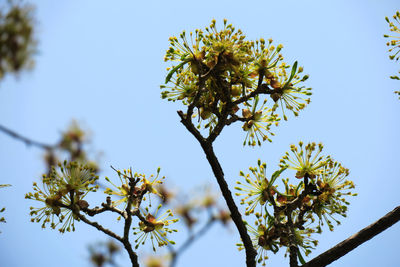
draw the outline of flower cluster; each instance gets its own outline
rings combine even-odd
[[[68,161],[73,161],[86,165],[91,168],[97,173],[99,170],[98,164],[94,161],[89,159],[87,149],[85,149],[85,145],[90,141],[88,137],[87,131],[80,126],[77,121],[73,120],[69,125],[67,129],[61,133],[61,139],[53,146],[48,147],[44,156],[44,159],[48,169],[48,173],[50,173],[52,166],[56,165],[60,162],[60,158],[64,159],[68,159]]]
[[[73,162],[58,164],[58,168],[54,167],[49,175],[43,175],[42,180],[42,188],[36,182],[32,184],[34,191],[26,194],[25,198],[41,202],[45,206],[39,207],[31,207],[30,215],[32,216],[31,222],[41,222],[44,229],[49,222],[51,228],[54,229],[61,223],[59,230],[62,234],[66,231],[75,231],[75,226],[74,221],[80,219],[75,215],[78,210],[87,208],[90,205],[83,199],[88,193],[96,191],[99,187],[94,183],[99,179],[90,167]]]
[[[124,203],[124,208],[126,207],[129,196],[133,193],[135,197],[133,199],[133,206],[138,207],[140,203],[144,198],[145,201],[145,194],[155,194],[161,197],[161,195],[157,190],[157,185],[162,185],[162,180],[166,177],[160,177],[160,168],[158,168],[156,176],[152,175],[147,179],[145,174],[133,173],[131,169],[121,171],[116,169],[121,185],[116,185],[107,177],[104,178],[116,189],[106,188],[105,194],[118,196],[120,198],[117,200],[112,202],[114,207]],[[132,179],[136,181],[134,188],[131,189],[131,183]]]
[[[174,215],[170,209],[159,215],[159,211],[163,206],[162,202],[159,204],[155,212],[151,213],[148,209],[152,207],[150,198],[151,194],[156,195],[162,199],[165,194],[161,190],[162,180],[166,177],[160,177],[160,168],[158,168],[156,176],[152,175],[146,179],[146,174],[137,173],[133,173],[132,169],[124,170],[122,171],[114,169],[117,173],[120,181],[120,185],[115,185],[107,176],[106,179],[115,189],[106,188],[105,193],[111,196],[116,196],[120,199],[112,201],[110,198],[110,205],[113,207],[123,204],[124,210],[138,217],[139,221],[138,226],[133,228],[133,234],[138,236],[135,241],[136,245],[135,246],[136,250],[142,243],[142,246],[149,237],[150,238],[154,252],[157,244],[160,247],[169,244],[174,244],[174,242],[166,237],[168,233],[176,232],[176,230],[168,227],[169,225],[178,221],[178,219],[169,218]],[[148,199],[148,204],[144,207],[143,202]],[[117,218],[120,220],[121,216]]]
[[[398,54],[399,54],[400,50],[400,36],[392,35],[384,35],[384,37],[388,38],[392,38],[386,45],[391,48],[389,50],[390,53],[394,53],[389,56],[391,60],[395,60],[398,61],[400,57]],[[389,25],[390,29],[390,31],[396,34],[400,34],[400,27],[399,29],[400,23],[400,13],[398,10],[394,16],[393,14],[393,21],[390,21],[388,17],[385,18]]]
[[[326,165],[329,160],[329,157],[319,156],[323,149],[323,145],[319,142],[318,146],[314,143],[310,143],[306,145],[303,150],[303,142],[299,142],[299,147],[291,144],[290,148],[292,155],[287,151],[285,155],[281,160],[280,165],[281,168],[288,168],[296,171],[295,177],[301,179],[307,175],[309,178],[313,179],[322,172],[322,167]]]
[[[161,214],[157,214],[162,206],[160,203],[153,216],[149,211],[148,207],[144,210],[142,212],[145,218],[145,220],[139,222],[138,227],[135,227],[132,229],[138,231],[133,233],[139,237],[135,241],[136,245],[135,248],[137,249],[141,243],[143,246],[149,235],[152,245],[153,251],[157,250],[155,249],[155,242],[159,247],[170,244],[175,244],[175,242],[167,238],[167,234],[170,233],[177,232],[177,229],[172,229],[167,226],[178,221],[178,219],[168,219],[173,216],[172,211],[168,210]]]
[[[276,253],[282,245],[288,249],[292,244],[299,248],[298,258],[303,261],[300,251],[301,249],[307,256],[318,242],[310,236],[314,233],[321,233],[321,226],[326,223],[331,232],[334,228],[332,221],[339,222],[335,215],[346,217],[348,203],[346,196],[356,196],[351,191],[354,187],[354,182],[345,179],[349,174],[349,170],[342,166],[339,162],[335,161],[329,156],[320,155],[323,149],[323,144],[310,143],[305,145],[300,141],[298,146],[292,145],[289,152],[284,155],[280,162],[280,168],[271,175],[267,177],[266,164],[259,160],[256,167],[249,167],[250,173],[246,174],[241,171],[240,176],[244,178],[245,183],[237,182],[236,195],[242,197],[241,204],[246,206],[246,215],[254,214],[256,217],[255,228],[247,222],[248,229],[252,237],[254,246],[258,249],[258,262],[265,264],[267,250]],[[293,170],[297,184],[291,184],[287,178],[282,179],[284,190],[280,189],[276,181],[287,170]]]
[[[32,222],[41,222],[44,229],[48,223],[53,230],[60,225],[59,230],[62,233],[75,230],[75,221],[83,221],[107,233],[111,232],[96,222],[92,222],[85,217],[84,214],[91,216],[107,211],[115,212],[119,215],[118,219],[124,218],[126,228],[131,229],[132,217],[136,217],[139,221],[138,227],[133,227],[134,234],[140,236],[135,240],[136,248],[141,244],[144,244],[148,237],[152,240],[153,248],[155,251],[155,244],[162,246],[169,244],[175,243],[167,238],[167,233],[171,233],[176,231],[167,226],[178,221],[178,219],[171,219],[173,215],[171,209],[159,215],[162,205],[161,203],[153,214],[149,210],[151,207],[150,194],[161,196],[156,187],[161,184],[164,177],[160,177],[160,168],[158,168],[156,176],[152,175],[148,178],[143,174],[133,173],[131,169],[122,171],[114,169],[118,174],[120,181],[120,185],[115,185],[107,176],[106,179],[116,189],[106,188],[104,193],[107,194],[106,202],[101,204],[102,207],[89,208],[89,204],[84,198],[88,193],[97,191],[99,186],[95,184],[98,178],[90,167],[76,162],[65,162],[58,165],[58,168],[53,167],[49,175],[43,175],[41,187],[36,183],[33,184],[33,192],[26,194],[26,198],[38,201],[43,205],[40,207],[31,207]],[[118,200],[112,200],[111,196],[115,196],[119,198]],[[123,210],[117,207],[123,203]],[[125,230],[124,235],[128,236],[129,232]],[[147,197],[149,203],[143,204]]]
[[[385,18],[389,25],[390,29],[390,30],[394,35],[389,35],[385,34],[384,37],[386,38],[390,38],[392,39],[385,44],[390,47],[388,52],[392,54],[388,57],[392,60],[394,60],[398,61],[400,57],[399,53],[400,51],[400,27],[399,29],[400,23],[400,13],[398,10],[394,16],[393,14],[393,21],[390,21],[388,17]],[[392,75],[394,76],[390,76],[390,78],[398,80],[400,80],[400,77],[396,75]],[[395,93],[397,93],[400,97],[400,91],[395,91]]]
[[[32,7],[26,5],[22,6],[23,5],[12,4],[10,0],[9,7],[5,10],[0,10],[0,31],[1,35],[0,42],[0,80],[8,72],[19,72],[24,68],[29,67],[33,63],[31,59],[32,54],[35,52],[35,42],[33,38],[33,30]]]
[[[0,222],[1,222],[5,223],[6,221],[7,220],[3,217],[0,217]],[[5,184],[0,184],[0,188],[6,187],[11,185]],[[5,211],[5,207],[4,207],[0,209],[0,213],[4,212]]]
[[[201,29],[187,34],[183,32],[179,37],[170,37],[170,46],[165,55],[165,61],[178,62],[169,68],[161,96],[171,101],[181,101],[185,105],[192,105],[196,111],[193,116],[198,116],[198,129],[209,128],[210,133],[220,121],[234,122],[240,120],[243,124],[243,130],[247,132],[245,144],[253,146],[267,140],[271,141],[271,125],[277,125],[281,118],[288,120],[284,110],[289,110],[296,116],[310,101],[311,89],[301,85],[308,77],[308,75],[301,75],[303,68],[298,66],[297,61],[291,66],[283,61],[281,51],[283,47],[281,44],[275,46],[270,38],[267,42],[263,39],[252,41],[248,41],[240,29],[236,29],[224,19],[224,26],[222,30],[217,29],[215,19],[210,26],[205,28],[204,33]]]

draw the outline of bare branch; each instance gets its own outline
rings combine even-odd
[[[121,242],[123,242],[123,241],[122,237],[121,237],[110,230],[106,228],[105,228],[101,225],[99,223],[88,220],[84,215],[78,212],[74,211],[74,214],[79,217],[79,219],[88,224],[94,227],[98,230],[108,235],[109,236],[114,238]]]
[[[109,205],[105,203],[102,203],[102,208],[98,207],[92,208],[94,209],[86,208],[82,208],[82,212],[83,211],[90,216],[94,216],[98,214],[102,213],[106,211],[109,211],[117,213],[126,219],[126,214],[121,210],[113,206]]]
[[[174,267],[177,263],[177,259],[181,253],[185,250],[195,241],[202,236],[210,229],[212,225],[216,220],[215,216],[211,216],[207,222],[197,233],[193,234],[191,234],[188,238],[178,249],[174,251],[169,245],[169,247],[171,251],[172,257],[170,265],[170,267]]]
[[[400,220],[400,205],[392,211],[388,213],[377,221],[370,225],[366,227],[357,233],[351,236],[325,252],[306,263],[301,267],[318,267],[325,266],[340,258],[360,245],[364,243],[382,232],[390,227],[396,223]]]
[[[240,98],[233,102],[231,103],[234,105],[238,105],[244,102],[245,102],[255,96],[261,94],[271,94],[275,92],[275,90],[271,90],[266,84],[261,84],[261,85],[257,87],[257,89],[252,92],[251,93]]]
[[[23,142],[24,143],[28,146],[35,146],[39,148],[47,150],[51,150],[55,148],[56,146],[43,143],[30,139],[19,134],[1,125],[0,126],[0,131],[1,131],[7,135],[8,135],[13,138]]]
[[[224,177],[224,174],[219,162],[213,150],[212,144],[204,141],[201,145],[212,168],[214,175],[216,178],[223,196],[231,213],[231,217],[236,226],[238,230],[244,246],[246,253],[246,261],[247,267],[255,267],[256,265],[255,258],[257,253],[253,246],[252,242],[237,206],[234,201],[232,194]]]

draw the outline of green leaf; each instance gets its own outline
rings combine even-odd
[[[296,192],[295,190],[296,196],[299,190],[302,186],[304,183],[305,182],[301,181],[296,188]]]
[[[9,184],[0,184],[0,188],[12,186]]]
[[[297,68],[297,64],[298,64],[296,60],[295,63],[293,65],[290,77],[288,81],[286,83],[283,88],[284,88],[289,85],[289,84],[294,77],[296,73]]]
[[[254,114],[259,101],[259,95],[256,95],[254,99],[255,99],[254,104],[252,109],[252,113]]]
[[[297,252],[299,260],[302,265],[306,264],[305,260],[304,259],[301,254],[300,250],[298,250],[298,254]]]
[[[287,169],[288,168],[283,168],[279,170],[274,172],[271,177],[271,179],[268,185],[268,187],[272,186],[275,181],[280,175],[281,173]]]
[[[165,84],[167,84],[170,80],[171,79],[173,74],[180,68],[185,64],[189,62],[191,60],[186,59],[171,70],[166,77]]]

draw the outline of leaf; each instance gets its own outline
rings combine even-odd
[[[302,265],[306,264],[305,260],[304,259],[301,254],[300,250],[298,250],[298,256],[299,260]]]
[[[12,186],[9,184],[0,184],[0,188]]]
[[[293,65],[290,77],[288,81],[286,83],[283,88],[284,88],[289,85],[289,84],[294,77],[297,69],[297,64],[298,64],[296,60],[295,63]]]
[[[259,101],[259,95],[256,95],[254,99],[255,99],[254,104],[252,109],[252,113],[254,114]]]
[[[272,186],[275,181],[280,175],[281,173],[287,169],[288,168],[283,168],[279,170],[274,172],[271,177],[271,179],[268,185],[268,187]]]
[[[172,69],[167,75],[165,80],[165,84],[167,84],[170,80],[171,79],[173,74],[180,68],[185,64],[189,61],[187,61],[186,60],[182,62]]]
[[[167,75],[167,77],[165,77],[165,83],[168,83],[171,79],[175,72],[180,68],[191,60],[192,59],[188,58],[186,59],[180,63],[179,62],[178,66],[174,67]]]

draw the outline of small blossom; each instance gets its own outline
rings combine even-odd
[[[335,213],[345,218],[349,203],[346,201],[345,196],[356,196],[357,194],[351,192],[350,190],[355,188],[354,182],[345,179],[349,174],[349,170],[336,161],[331,160],[328,164],[323,167],[323,170],[317,179],[317,184],[321,194],[317,196],[314,200],[313,210],[319,218],[322,225],[324,220],[332,232],[333,228],[331,221],[332,220],[339,224],[341,223],[334,217]]]
[[[163,184],[161,180],[166,177],[159,177],[160,169],[158,167],[156,178],[152,174],[148,180],[145,175],[146,174],[133,173],[131,169],[121,171],[116,169],[116,171],[120,180],[120,186],[116,185],[106,176],[106,180],[116,189],[107,188],[104,192],[109,195],[115,195],[120,197],[120,199],[112,202],[114,206],[120,205],[124,202],[125,206],[130,195],[131,190],[130,186],[132,181],[136,184],[132,191],[134,195],[133,198],[133,205],[136,206],[140,197],[140,194],[144,194],[149,193],[156,194],[161,197],[163,196],[157,191],[157,185]]]
[[[260,147],[262,142],[267,140],[273,142],[268,135],[273,136],[275,135],[271,130],[272,125],[278,125],[279,119],[277,115],[272,115],[272,110],[265,106],[266,100],[262,104],[258,111],[256,111],[258,100],[257,96],[252,106],[253,110],[251,111],[248,109],[242,109],[242,117],[246,120],[242,127],[247,133],[243,145],[255,146],[257,143]]]
[[[144,245],[146,240],[150,236],[151,241],[153,250],[156,251],[155,243],[160,247],[168,244],[175,244],[175,242],[167,238],[167,233],[177,232],[177,230],[169,228],[169,225],[178,221],[178,219],[167,219],[173,216],[171,209],[166,211],[162,214],[158,216],[156,216],[162,205],[160,204],[157,209],[154,215],[150,214],[147,207],[142,212],[145,218],[145,222],[140,220],[138,227],[134,227],[133,230],[137,232],[132,233],[139,236],[135,241],[136,245],[135,248],[137,249],[141,244]]]
[[[299,146],[291,145],[290,149],[292,153],[286,152],[285,156],[281,160],[280,166],[291,169],[296,171],[296,178],[302,178],[307,175],[309,178],[313,179],[321,173],[322,169],[329,161],[329,156],[319,156],[323,149],[323,145],[321,143],[317,145],[314,143],[309,143],[303,147],[303,142],[299,142]]]
[[[249,169],[251,172],[252,176],[249,174],[244,174],[241,170],[240,175],[246,180],[246,185],[241,182],[237,181],[238,186],[234,188],[239,191],[239,192],[234,195],[238,196],[244,196],[242,200],[241,199],[241,204],[247,204],[246,210],[245,214],[248,215],[255,212],[254,211],[257,205],[263,206],[275,192],[273,187],[270,186],[270,183],[266,176],[266,163],[262,163],[259,159],[257,167],[250,167]]]

